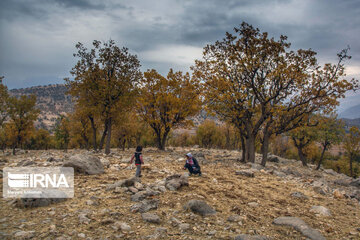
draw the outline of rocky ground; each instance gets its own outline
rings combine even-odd
[[[61,202],[40,203],[38,207],[28,207],[24,202],[0,198],[0,239],[169,239],[360,239],[360,179],[354,180],[330,170],[313,171],[313,166],[304,169],[298,161],[275,158],[264,168],[257,164],[244,164],[237,161],[241,154],[236,151],[171,148],[164,153],[147,147],[143,152],[146,164],[140,182],[134,178],[135,168],[130,169],[127,164],[134,150],[122,151],[113,148],[109,157],[101,153],[94,153],[81,150],[71,150],[67,153],[60,151],[20,151],[15,157],[5,154],[0,157],[1,168],[19,166],[60,166],[78,161],[101,161],[93,164],[82,166],[83,173],[75,173],[75,197]],[[183,155],[191,151],[198,159],[202,167],[203,176],[188,176],[182,168],[185,160]]]

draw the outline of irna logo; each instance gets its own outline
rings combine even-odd
[[[69,185],[64,174],[34,174],[30,173],[20,174],[14,174],[9,172],[8,175],[8,186],[14,188],[36,188],[40,187],[44,188],[53,187],[51,188],[69,187]]]

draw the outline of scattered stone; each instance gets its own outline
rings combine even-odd
[[[335,179],[334,184],[342,186],[349,186],[350,182],[351,184],[351,179],[345,178],[341,178],[336,180]]]
[[[228,222],[237,222],[241,221],[241,216],[239,215],[230,215],[227,219]]]
[[[159,191],[164,192],[166,192],[166,187],[164,186],[160,186],[158,187]]]
[[[139,192],[138,192],[135,194],[131,196],[131,201],[138,202],[143,200],[148,196],[146,191],[141,191]]]
[[[14,235],[15,239],[30,239],[34,237],[35,235],[35,231],[18,231],[20,232],[16,232]]]
[[[251,202],[247,204],[250,205],[248,206],[255,208],[259,206],[260,205],[256,202]]]
[[[311,206],[310,212],[315,213],[318,215],[325,216],[331,216],[331,214],[330,210],[322,206],[313,206],[312,208]]]
[[[134,184],[134,187],[139,190],[140,190],[140,191],[144,189],[144,187],[141,183],[136,181]]]
[[[333,191],[333,196],[336,198],[340,199],[344,197],[344,195],[341,191],[340,193],[340,190],[336,189]]]
[[[79,233],[77,236],[80,238],[85,238],[87,236],[83,233]]]
[[[133,187],[129,187],[128,190],[133,193],[137,193],[139,190],[137,188]]]
[[[254,176],[255,178],[254,172],[251,170],[238,170],[240,171],[235,171],[235,174],[238,175],[249,177],[253,178]]]
[[[109,160],[105,158],[101,158],[100,160],[102,164],[105,168],[109,168],[110,166],[111,165]]]
[[[20,208],[31,208],[48,206],[52,204],[62,202],[66,200],[66,198],[29,198],[23,197],[25,198],[16,199],[15,201],[15,205]],[[46,197],[45,194],[42,193],[43,196]]]
[[[175,227],[180,225],[182,222],[176,218],[174,217],[173,217],[170,219],[171,225]]]
[[[183,232],[185,232],[190,229],[190,224],[186,223],[182,223],[178,225],[180,230]]]
[[[237,236],[233,239],[236,240],[268,240],[269,238],[265,236],[257,235],[242,234]]]
[[[114,222],[114,220],[112,219],[103,219],[101,222],[102,225],[107,225],[115,223]]]
[[[273,155],[269,155],[267,159],[268,162],[272,162],[279,163],[279,158],[277,156]]]
[[[354,186],[355,187],[360,188],[360,178],[358,178],[354,180],[349,183],[350,186]]]
[[[179,174],[175,174],[175,175],[170,176],[166,178],[165,183],[165,187],[170,190],[173,191],[175,191],[179,189],[183,186],[189,186],[188,180],[187,176]]]
[[[128,191],[128,188],[124,187],[116,187],[114,191],[114,193],[126,193],[124,192]]]
[[[326,240],[319,231],[312,228],[307,225],[304,221],[299,218],[293,217],[279,217],[274,220],[273,224],[278,225],[282,225],[292,227],[296,230],[300,232],[306,237],[307,237],[313,240]]]
[[[45,161],[50,162],[62,162],[62,159],[51,157],[50,157]]]
[[[216,211],[211,207],[204,201],[200,200],[190,200],[184,205],[184,209],[186,210],[190,210],[193,212],[202,216],[204,216],[216,214]]]
[[[98,206],[99,205],[99,201],[97,200],[87,200],[86,203],[88,205],[94,206]]]
[[[354,191],[350,194],[351,199],[352,198],[354,198],[358,200],[359,202],[360,200],[360,190],[356,190]]]
[[[24,159],[20,161],[17,165],[17,167],[24,167],[34,165],[36,164],[34,161],[26,159]]]
[[[120,230],[126,232],[131,231],[131,228],[127,223],[123,222],[115,222],[114,226],[116,230]]]
[[[79,216],[79,221],[81,224],[86,223],[84,224],[89,224],[91,220],[92,219],[89,219],[86,213],[80,213]]]
[[[207,235],[211,236],[215,235],[217,231],[215,230],[211,230],[213,231],[209,231],[208,230]]]
[[[132,177],[132,178],[121,180],[120,181],[116,181],[116,182],[112,184],[108,184],[106,187],[106,189],[107,191],[115,189],[118,187],[132,187],[136,184],[135,183],[140,181],[140,179],[136,177]]]
[[[331,175],[337,175],[337,173],[332,169],[324,169],[324,172]]]
[[[91,175],[104,173],[104,168],[99,158],[95,156],[82,154],[78,154],[71,156],[63,165],[63,167],[73,167],[75,172],[87,174]]]
[[[274,170],[273,173],[273,175],[275,175],[279,177],[284,177],[288,176],[284,173],[280,171]]]
[[[160,219],[158,215],[151,213],[142,213],[141,215],[143,220],[147,222],[152,223],[159,224],[161,220]]]
[[[249,163],[251,167],[252,170],[256,170],[260,171],[260,170],[264,169],[264,166],[261,165],[256,163]]]
[[[137,212],[144,213],[154,209],[156,209],[158,208],[159,200],[157,199],[152,199],[148,200],[145,200],[139,203],[135,204],[131,206],[131,211],[133,212]]]
[[[324,188],[317,186],[312,188],[314,189],[313,190],[317,193],[321,194],[322,195],[326,195],[327,193],[327,192]]]
[[[282,172],[286,174],[287,175],[292,175],[296,177],[302,177],[302,174],[299,172],[291,168],[287,167],[288,168],[282,169]]]
[[[302,193],[300,192],[293,192],[295,193],[291,193],[291,197],[302,199],[308,199],[308,197]]]

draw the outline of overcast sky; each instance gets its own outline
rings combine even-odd
[[[310,48],[316,51],[320,62],[336,62],[336,53],[349,45],[351,49],[349,54],[354,57],[346,64],[348,76],[360,79],[360,0],[209,0],[132,0],[128,1],[110,0],[0,0],[0,74],[5,76],[4,82],[10,89],[57,83],[63,83],[63,78],[67,77],[76,60],[72,55],[75,51],[75,44],[80,41],[90,47],[93,39],[105,41],[113,38],[118,45],[128,47],[133,54],[137,54],[144,70],[154,68],[165,75],[171,67],[177,70],[188,71],[194,60],[201,57],[202,49],[205,45],[223,39],[226,31],[230,31],[244,21],[277,38],[282,34],[288,36],[293,49]],[[360,93],[351,93],[342,103],[341,108],[346,108],[360,103]]]

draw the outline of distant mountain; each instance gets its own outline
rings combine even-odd
[[[63,84],[55,84],[57,85],[37,86],[29,88],[13,89],[9,91],[11,96],[17,96],[34,94],[37,98],[36,107],[41,111],[38,119],[35,123],[36,128],[43,128],[51,131],[53,128],[56,121],[60,114],[68,113],[73,111],[74,105],[72,101],[70,96],[66,94],[67,90],[66,86]]]
[[[345,128],[347,131],[350,127],[355,126],[359,128],[360,128],[360,118],[353,119],[349,119],[343,118],[344,119],[340,119],[344,121],[345,124]]]
[[[356,105],[345,110],[339,114],[339,118],[353,119],[360,118],[360,104]]]

